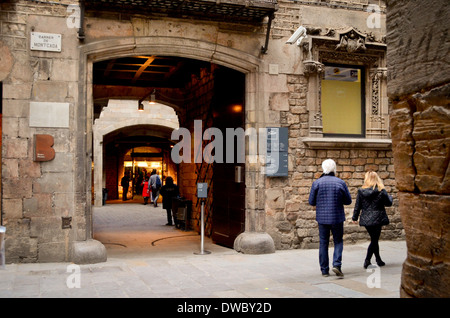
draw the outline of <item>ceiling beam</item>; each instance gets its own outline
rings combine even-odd
[[[112,69],[113,68],[116,61],[117,60],[113,59],[111,60],[110,60],[104,72],[103,76],[105,77],[109,76],[110,73]]]
[[[148,66],[155,60],[155,56],[150,56],[147,60],[139,69],[134,76],[133,80],[132,81],[133,85],[136,82]]]

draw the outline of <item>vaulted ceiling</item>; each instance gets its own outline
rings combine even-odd
[[[182,94],[185,87],[191,80],[193,75],[199,75],[202,68],[210,69],[210,63],[202,61],[178,57],[147,55],[143,56],[133,56],[120,58],[97,62],[93,65],[94,103],[94,118],[98,117],[102,109],[110,98],[134,99],[139,100],[144,98],[148,98],[152,91],[156,89],[166,96],[170,96],[175,100],[183,98]]]
[[[207,67],[210,63],[189,59],[174,57],[149,55],[147,56],[133,56],[109,60],[95,63],[94,68],[94,84],[99,85],[112,85],[146,87],[157,87],[182,88],[186,82],[190,80],[192,74],[198,74],[200,67]]]

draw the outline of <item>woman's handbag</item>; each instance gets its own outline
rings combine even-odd
[[[381,217],[380,224],[383,225],[388,225],[390,223],[389,219],[385,210],[384,209],[381,213],[380,219]]]

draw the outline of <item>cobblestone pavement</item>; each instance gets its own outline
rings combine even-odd
[[[126,204],[109,204],[94,209],[94,238],[104,243],[108,252],[108,260],[102,264],[78,265],[68,263],[16,264],[8,264],[0,272],[0,298],[25,297],[34,298],[67,297],[108,298],[112,297],[127,298],[143,297],[158,298],[312,298],[320,297],[333,298],[339,297],[354,298],[398,298],[402,265],[406,257],[406,245],[404,241],[380,241],[380,252],[387,266],[364,269],[363,262],[368,242],[344,246],[342,269],[346,277],[340,279],[332,273],[329,277],[322,277],[319,269],[317,249],[277,251],[273,254],[259,255],[245,255],[228,248],[216,245],[206,238],[204,248],[212,254],[196,255],[200,248],[200,235],[191,231],[184,231],[166,225],[165,211],[161,208],[134,202]]]

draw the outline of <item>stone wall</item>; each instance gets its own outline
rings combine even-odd
[[[85,211],[82,205],[76,204],[76,177],[75,169],[77,142],[75,133],[77,112],[74,106],[77,104],[78,56],[76,29],[69,29],[66,25],[66,6],[37,4],[30,1],[2,1],[0,8],[1,37],[0,42],[0,79],[3,83],[2,180],[2,202],[3,224],[7,227],[6,244],[7,262],[66,261],[70,258],[70,241],[80,236],[85,238]],[[65,128],[30,127],[30,101],[37,102],[68,103],[68,111],[64,113],[70,125]],[[56,29],[63,34],[61,52],[46,52],[29,50],[30,31],[54,33]],[[54,137],[55,160],[40,163],[33,161],[33,134],[48,134]],[[68,228],[62,230],[62,221],[65,217],[70,220]]]
[[[448,17],[450,16],[450,8],[445,1],[388,1],[387,25],[388,29],[388,94],[392,102],[391,121],[397,187],[399,191],[399,209],[405,229],[408,254],[403,266],[401,288],[401,297],[450,297],[450,195],[450,171],[449,167],[450,149],[450,110],[449,106],[450,82]]]

